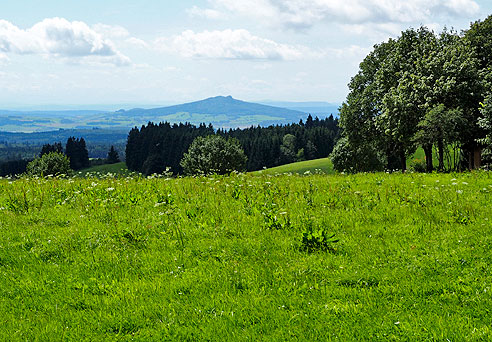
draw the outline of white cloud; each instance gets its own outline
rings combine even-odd
[[[198,33],[189,30],[185,31],[181,34],[170,39],[162,38],[156,40],[157,48],[162,50],[175,52],[187,58],[237,59],[283,60],[292,60],[302,58],[305,47],[297,47],[278,43],[271,40],[252,35],[249,31],[243,29],[235,30],[228,29],[221,31],[205,31]]]
[[[443,3],[444,7],[448,9],[449,13],[456,16],[461,16],[466,15],[464,16],[470,17],[478,13],[481,7],[474,1],[468,0],[448,0]]]
[[[124,41],[130,45],[140,48],[149,48],[149,45],[143,40],[138,38],[132,37],[129,38]]]
[[[38,23],[26,30],[21,29],[9,22],[4,20],[0,20],[0,52],[6,53],[23,54],[39,54],[44,56],[61,58],[66,59],[78,59],[77,63],[84,61],[102,63],[108,63],[120,66],[130,64],[130,60],[115,48],[114,44],[83,22],[77,21],[70,22],[62,18],[49,18]]]
[[[187,10],[188,15],[193,18],[197,17],[201,17],[203,18],[217,20],[215,19],[220,19],[225,16],[222,12],[217,10],[208,8],[206,9],[200,8],[196,6],[193,6],[193,7]]]
[[[303,29],[308,28],[319,22],[336,22],[345,24],[382,23],[407,23],[427,21],[433,17],[445,15],[460,17],[469,17],[477,14],[480,8],[475,0],[407,0],[403,1],[395,0],[209,0],[213,11],[217,11],[255,18],[271,24]]]

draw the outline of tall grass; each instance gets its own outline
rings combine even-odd
[[[156,341],[167,340],[422,340],[490,340],[492,336],[491,295],[492,278],[491,173],[480,172],[454,175],[392,174],[287,176],[249,175],[172,179],[115,178],[99,179],[42,179],[0,180],[0,340],[19,341],[90,340]]]

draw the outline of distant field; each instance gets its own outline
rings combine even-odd
[[[308,171],[311,173],[315,173],[318,172],[326,174],[330,174],[334,173],[332,161],[328,158],[319,159],[299,162],[284,165],[259,171],[253,172],[255,174],[275,174],[292,173],[303,174]]]
[[[0,341],[225,341],[288,340],[311,341],[488,341],[492,340],[492,272],[492,207],[492,172],[460,174],[389,174],[296,176],[244,175],[171,179],[123,178],[94,179],[0,180]]]
[[[96,176],[99,175],[104,175],[110,173],[120,175],[126,175],[130,173],[130,172],[127,168],[125,162],[122,162],[114,164],[109,164],[94,166],[90,168],[79,171],[81,172],[76,173],[82,177],[86,177],[92,175]]]

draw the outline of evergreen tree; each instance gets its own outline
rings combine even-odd
[[[78,170],[89,167],[90,165],[86,144],[84,139],[80,138],[70,137],[67,141],[65,151],[66,156],[70,159],[70,168],[74,170]]]
[[[39,157],[42,157],[44,155],[52,152],[63,153],[63,148],[61,142],[57,142],[52,145],[50,144],[44,144],[39,155]]]
[[[110,164],[114,164],[120,162],[119,154],[118,153],[115,149],[113,144],[108,152],[107,159],[107,163]]]

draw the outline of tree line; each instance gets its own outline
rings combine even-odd
[[[45,157],[52,154],[63,155],[66,159],[68,164],[66,170],[79,170],[90,167],[92,165],[84,138],[69,137],[64,148],[61,142],[56,142],[52,144],[44,144],[41,149],[37,158],[24,159],[20,158],[3,162],[0,163],[0,177],[19,175],[29,171],[31,174],[35,174],[37,169],[41,169],[47,165],[53,165],[45,168],[49,169],[56,168],[56,164],[60,162],[66,160],[60,157]],[[100,164],[104,163],[109,164],[116,163],[120,161],[119,155],[113,145],[107,153],[107,158],[103,160],[101,159],[95,160]],[[31,164],[31,170],[29,170],[29,164]],[[65,170],[61,173],[66,173]],[[34,164],[37,166],[33,168]]]
[[[211,135],[218,135],[227,139],[232,138],[238,141],[247,158],[246,170],[251,171],[267,167],[272,167],[292,162],[327,157],[332,151],[338,136],[338,120],[331,116],[325,119],[313,118],[310,114],[305,121],[286,125],[274,125],[267,127],[256,126],[244,129],[215,130],[212,125],[201,124],[197,126],[188,123],[172,124],[164,122],[158,124],[150,123],[139,128],[136,127],[129,132],[126,148],[126,164],[130,170],[140,172],[144,174],[163,173],[168,167],[174,174],[183,174],[183,169],[180,163],[185,153],[196,138]]]
[[[432,171],[434,167],[433,154],[437,155],[438,170],[454,170],[479,167],[483,160],[489,158],[492,137],[492,16],[485,20],[472,23],[470,28],[462,33],[446,30],[438,35],[425,27],[403,31],[399,37],[377,45],[361,63],[358,72],[349,82],[349,94],[340,109],[341,137],[332,154],[333,166],[340,171],[374,171],[386,169],[406,170],[408,157],[421,147],[425,154],[425,171]]]

